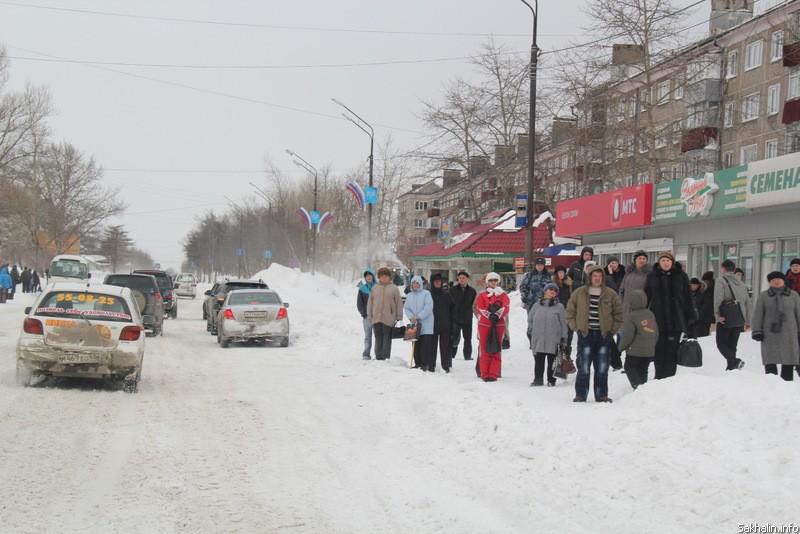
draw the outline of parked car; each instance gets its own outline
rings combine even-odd
[[[181,273],[175,277],[175,281],[176,285],[175,290],[175,294],[179,296],[190,296],[192,299],[196,298],[197,279],[193,273]]]
[[[177,297],[173,294],[177,284],[173,282],[171,277],[164,271],[160,270],[134,270],[133,274],[146,274],[153,275],[156,279],[164,304],[164,315],[177,319],[178,310]]]
[[[35,376],[82,377],[120,381],[125,391],[136,393],[141,374],[145,345],[144,326],[154,323],[155,318],[150,315],[141,316],[130,288],[100,284],[88,286],[84,283],[59,282],[47,285],[31,307],[25,309],[26,314],[17,345],[16,379],[19,385],[29,386]]]
[[[104,280],[104,284],[130,288],[134,298],[142,315],[152,315],[155,319],[154,323],[145,327],[155,335],[163,335],[164,311],[164,303],[156,280],[154,276],[145,274],[132,274],[117,273],[107,275]]]
[[[207,322],[207,330],[213,335],[217,335],[217,324],[216,319],[221,306],[229,292],[235,289],[269,289],[267,284],[261,280],[237,279],[226,280],[213,286],[211,290],[205,292],[206,298],[204,302],[204,317]]]
[[[289,344],[290,329],[288,311],[289,303],[283,302],[277,292],[267,289],[237,289],[228,292],[216,318],[217,341],[222,348],[228,348],[231,342],[244,342],[252,340],[264,343],[268,341],[274,341],[286,348]]]

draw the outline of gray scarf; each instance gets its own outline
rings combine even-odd
[[[789,295],[791,291],[788,286],[785,286],[779,290],[773,288],[769,288],[768,291],[769,296],[774,298],[775,314],[776,319],[770,326],[770,333],[780,333],[782,328],[784,317],[782,298],[783,295]]]

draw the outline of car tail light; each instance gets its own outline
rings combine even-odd
[[[280,308],[277,315],[277,319],[283,319],[288,317],[288,313],[286,308]]]
[[[135,325],[127,326],[123,328],[120,334],[120,341],[135,341],[139,339],[142,331],[141,327]]]
[[[162,299],[160,292],[156,292],[155,295],[155,300],[158,301]]]
[[[31,318],[25,318],[23,325],[24,332],[30,334],[43,335],[43,325],[41,321],[37,319]]]
[[[234,315],[231,309],[225,309],[223,314],[225,319],[229,319],[233,320],[234,319]]]

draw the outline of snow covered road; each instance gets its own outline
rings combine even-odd
[[[503,379],[491,385],[476,380],[472,363],[457,359],[450,375],[407,369],[408,345],[396,340],[390,362],[362,361],[360,323],[355,307],[355,289],[321,276],[314,278],[276,265],[260,275],[291,304],[292,339],[290,348],[243,346],[220,349],[200,318],[202,298],[179,301],[179,319],[166,321],[164,338],[148,338],[140,393],[133,395],[81,381],[49,381],[32,388],[14,386],[14,348],[29,294],[0,306],[0,525],[3,532],[526,532],[550,530],[568,532],[677,532],[685,529],[736,533],[739,523],[799,524],[800,463],[798,459],[800,384],[763,376],[757,344],[744,335],[740,346],[748,365],[743,372],[727,373],[710,337],[703,340],[706,366],[632,391],[623,374],[609,377],[614,404],[572,404],[574,378],[553,388],[530,388],[532,359],[525,347],[524,312],[517,304],[512,317],[512,349],[504,355]]]

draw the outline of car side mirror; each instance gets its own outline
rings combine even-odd
[[[31,313],[32,307],[25,307],[24,309],[24,313],[27,315]]]
[[[283,305],[286,309],[287,308],[289,307],[289,303],[288,302],[284,302]]]
[[[180,283],[176,283],[178,282],[174,283],[173,289],[176,289],[180,287]]]
[[[92,277],[91,273],[88,273],[87,275],[87,279],[91,279],[91,275]]]
[[[204,292],[204,295],[209,296],[213,296],[212,291],[210,290],[208,290]]]

